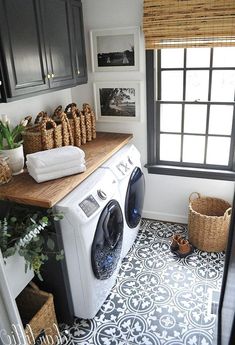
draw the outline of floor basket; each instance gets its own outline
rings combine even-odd
[[[210,197],[203,197],[198,193],[192,193],[189,198],[189,206],[188,229],[189,241],[197,248],[203,251],[212,252],[218,252],[223,251],[226,249],[229,226],[230,221],[231,209],[231,205],[226,201],[218,198]],[[193,199],[193,195],[197,195],[197,197]]]
[[[28,341],[29,345],[40,344],[44,345],[53,344],[57,344],[59,337],[58,330],[58,326],[55,313],[53,299],[53,295],[49,293],[42,291],[32,282],[32,287],[26,287],[20,294],[16,299],[16,301],[22,321],[22,322],[25,327],[25,331]]]

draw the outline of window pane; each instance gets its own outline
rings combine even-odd
[[[232,128],[233,110],[233,106],[219,105],[212,105],[210,108],[209,130],[209,134],[221,134],[230,135],[231,133]]]
[[[205,140],[205,137],[203,136],[184,135],[183,150],[183,162],[194,163],[204,163]]]
[[[223,101],[227,101],[231,102],[234,101],[235,78],[235,71],[230,70],[232,71],[213,71],[212,78],[212,89],[211,100],[214,101],[218,101],[222,102]]]
[[[191,68],[194,67],[198,67],[196,68],[203,67],[209,67],[210,65],[210,48],[188,48],[187,51],[187,60],[186,66]]]
[[[182,106],[177,104],[163,104],[161,105],[160,114],[161,114],[160,121],[160,131],[167,132],[181,132],[181,126],[182,110]]]
[[[168,134],[161,134],[160,137],[160,160],[173,161],[180,161],[180,155],[181,141],[181,137],[180,135]]]
[[[187,71],[186,74],[186,100],[190,100],[194,101],[198,100],[199,101],[208,100],[208,89],[209,71]]]
[[[208,139],[207,156],[206,163],[209,164],[224,165],[228,165],[229,158],[230,142],[230,138],[213,137],[209,137]]]
[[[202,134],[206,132],[207,109],[207,105],[185,105],[184,126],[184,132]]]
[[[233,47],[216,47],[218,48],[214,48],[213,59],[213,67],[235,67],[235,48]]]
[[[173,101],[182,100],[183,96],[183,72],[179,71],[163,71],[162,74],[162,100],[169,100]]]
[[[183,68],[184,56],[184,49],[180,48],[172,48],[170,49],[162,49],[161,52],[161,67],[164,68]]]

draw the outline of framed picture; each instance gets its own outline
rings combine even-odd
[[[140,121],[140,82],[135,81],[131,82],[120,81],[118,82],[98,82],[94,83],[95,108],[97,116],[97,121],[114,121],[118,122],[129,121]]]
[[[139,70],[139,41],[140,29],[137,27],[130,27],[128,28],[107,29],[101,30],[94,30],[90,31],[91,50],[92,62],[92,68],[93,72],[104,71],[126,71]]]

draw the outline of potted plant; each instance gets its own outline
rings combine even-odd
[[[24,258],[25,264],[25,274],[31,268],[41,281],[42,280],[41,271],[45,262],[51,257],[60,260],[63,258],[63,251],[58,251],[54,250],[55,244],[51,237],[51,234],[53,222],[64,217],[60,214],[53,214],[52,210],[48,210],[16,204],[12,203],[8,208],[6,215],[0,218],[0,247],[4,261],[7,263],[7,258],[8,258],[14,255],[18,255]]]
[[[21,133],[24,131],[27,124],[27,120],[24,120],[19,124],[13,128],[10,127],[9,122],[6,117],[7,116],[2,116],[2,120],[0,120],[0,154],[5,157],[8,157],[9,159],[8,163],[12,171],[12,175],[17,175],[23,171],[24,163],[24,158],[23,147],[21,137]]]

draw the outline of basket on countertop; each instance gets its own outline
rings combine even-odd
[[[65,112],[63,112],[62,107],[61,105],[56,108],[52,117],[52,118],[57,124],[61,124],[62,128],[62,138],[63,146],[74,145],[74,140],[73,136],[72,131],[69,120]]]
[[[52,294],[40,290],[35,284],[31,282],[31,287],[26,287],[19,295],[16,299],[16,301],[22,321],[22,322],[25,327],[25,332],[27,336],[29,344],[32,345],[36,343],[45,344],[57,344],[59,336],[58,331],[58,326],[54,306]],[[31,334],[31,330],[33,334],[34,340]]]
[[[224,251],[226,248],[230,221],[231,209],[231,205],[226,201],[222,199],[211,197],[203,197],[198,193],[195,192],[190,195],[189,200],[188,234],[190,243],[200,250],[210,252],[217,252]],[[193,195],[196,195],[197,197],[193,199]]]
[[[10,158],[6,157],[0,157],[0,185],[7,183],[11,180],[12,176],[12,172],[7,162],[7,160]]]
[[[26,127],[26,130],[22,134],[24,151],[25,155],[36,152],[54,148],[62,146],[62,126],[56,124],[45,112],[40,112],[37,117],[35,121],[36,125]]]
[[[69,120],[71,128],[75,146],[80,147],[81,145],[81,120],[78,108],[77,107],[76,103],[71,103],[66,106],[65,111]]]
[[[96,122],[95,115],[90,105],[86,103],[84,103],[83,106],[83,111],[82,111],[85,117],[86,129],[86,131],[87,141],[91,141],[91,140],[96,138]]]

